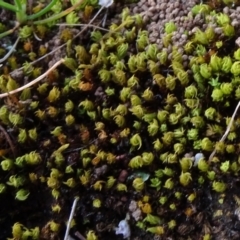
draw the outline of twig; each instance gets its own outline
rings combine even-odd
[[[53,70],[59,66],[60,64],[64,63],[65,60],[63,59],[61,59],[58,61],[50,68],[44,73],[37,78],[25,85],[21,87],[16,89],[9,92],[0,94],[0,98],[3,98],[16,93],[21,91],[35,84],[40,81],[45,77]]]
[[[0,59],[0,63],[1,63],[8,59],[9,57],[15,49],[20,39],[20,37],[18,37],[14,44],[8,52],[4,57]]]
[[[75,231],[75,236],[79,238],[81,240],[86,240],[86,239],[78,230],[76,233]]]
[[[224,134],[220,140],[219,142],[224,142],[233,124],[234,120],[234,119],[240,106],[240,101],[239,101],[236,107],[232,116],[231,115],[231,119]],[[216,152],[216,147],[213,152],[211,154],[208,161],[210,162],[214,156]]]
[[[69,233],[71,224],[71,222],[73,218],[75,211],[77,203],[77,202],[79,199],[80,198],[76,197],[73,203],[70,215],[68,220],[67,227],[65,234],[64,240],[68,240]]]

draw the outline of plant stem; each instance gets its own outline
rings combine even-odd
[[[1,63],[8,59],[9,57],[15,49],[20,39],[20,38],[19,36],[12,47],[4,57],[0,59],[0,63]]]
[[[8,10],[15,12],[15,13],[18,12],[18,8],[15,6],[11,4],[5,2],[1,0],[0,1],[0,7],[2,7]]]
[[[0,98],[3,98],[16,93],[21,91],[27,88],[28,88],[33,85],[40,81],[48,75],[51,71],[55,69],[65,61],[64,59],[61,59],[58,61],[50,68],[44,73],[37,78],[23,86],[9,92],[4,93],[0,94]]]
[[[68,220],[67,227],[65,234],[64,240],[68,240],[70,228],[71,222],[73,218],[75,211],[75,207],[76,209],[77,202],[79,199],[80,198],[76,197],[73,203],[71,212]]]
[[[39,17],[40,17],[49,11],[54,5],[59,0],[52,0],[47,6],[38,12],[29,16],[27,16],[27,20],[33,20]]]
[[[15,6],[17,7],[17,11],[19,11],[23,10],[22,4],[23,5],[27,6],[26,5],[26,2],[22,3],[21,2],[20,0],[14,0]]]
[[[68,14],[77,8],[83,1],[84,0],[80,0],[80,1],[71,7],[62,12],[59,13],[55,15],[45,19],[37,21],[34,21],[33,24],[44,24],[49,23],[53,21],[57,20]]]

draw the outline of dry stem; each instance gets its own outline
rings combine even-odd
[[[72,220],[74,215],[77,203],[77,202],[79,199],[80,198],[76,197],[73,203],[71,212],[68,220],[67,227],[65,234],[64,240],[68,240],[69,234],[71,223]]]
[[[236,107],[232,116],[231,115],[231,119],[223,136],[222,137],[219,142],[224,142],[233,124],[234,120],[235,117],[240,106],[240,101],[239,101]],[[214,156],[216,152],[216,149],[214,149],[214,150],[211,154],[208,161],[210,162]]]
[[[63,59],[61,59],[58,61],[50,68],[44,73],[37,78],[25,85],[21,87],[16,89],[9,92],[0,94],[0,98],[3,98],[16,93],[21,91],[35,84],[40,81],[47,76],[50,72],[56,68],[61,64],[64,63],[65,60]]]

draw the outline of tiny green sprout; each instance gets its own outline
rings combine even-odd
[[[100,208],[102,204],[101,200],[99,199],[94,199],[92,205],[94,206],[92,207],[99,208]]]
[[[28,197],[30,193],[28,190],[24,189],[20,189],[16,192],[15,199],[16,199],[20,201],[25,201]]]
[[[203,138],[201,142],[201,146],[202,150],[210,152],[213,151],[214,145],[212,141],[208,138],[206,137],[207,138]]]
[[[239,61],[240,59],[240,48],[238,48],[234,53],[234,58]]]
[[[148,132],[150,136],[155,136],[158,132],[159,128],[158,121],[156,119],[152,119],[154,120],[148,125]]]
[[[127,186],[126,185],[122,183],[118,183],[116,187],[117,191],[123,192],[123,191],[127,192]]]
[[[182,170],[182,172],[186,172],[192,167],[193,163],[192,159],[188,158],[184,158],[186,157],[182,158],[180,161],[180,165]]]
[[[205,32],[204,32],[199,29],[197,29],[197,31],[195,33],[194,38],[194,42],[199,43],[205,45],[209,44],[209,41],[207,37]]]
[[[196,198],[196,193],[192,193],[188,196],[187,200],[190,202],[193,202]]]
[[[130,98],[131,106],[134,106],[132,107],[140,105],[142,104],[142,102],[139,96],[134,94],[133,95],[132,94]]]
[[[20,114],[16,113],[10,112],[8,116],[9,121],[15,126],[22,124],[23,120],[23,118]]]
[[[167,63],[168,57],[168,53],[166,49],[163,49],[162,51],[157,54],[157,58],[158,58],[160,63],[164,65],[165,64]]]
[[[69,114],[65,117],[65,119],[66,125],[69,126],[73,125],[75,123],[75,119],[73,115]]]
[[[14,164],[14,161],[10,159],[6,159],[2,161],[1,162],[1,166],[3,171],[9,171],[13,168]]]
[[[114,112],[123,116],[125,116],[128,112],[127,106],[123,104],[119,104],[115,110],[114,111]]]
[[[204,114],[206,118],[210,120],[214,120],[216,118],[217,112],[215,108],[211,107],[207,108],[209,109],[206,109]]]
[[[56,102],[59,98],[61,93],[59,89],[58,88],[54,86],[50,92],[49,93],[48,98],[47,96],[48,101],[52,103],[52,102]]]
[[[163,187],[169,189],[173,189],[174,185],[174,181],[170,178],[166,180],[165,183]]]
[[[53,189],[55,189],[59,188],[59,186],[60,184],[58,179],[52,177],[48,177],[47,182],[47,186]]]
[[[49,221],[51,222],[48,222],[48,225],[51,231],[54,232],[59,232],[60,228],[60,224],[57,223],[53,221]]]
[[[94,231],[93,230],[89,230],[87,233],[87,237],[86,240],[98,240],[98,238]]]
[[[235,173],[237,173],[239,170],[239,164],[237,162],[233,162],[230,167],[231,170]]]
[[[18,222],[16,224],[15,222],[13,226],[12,227],[12,231],[13,237],[17,239],[21,239],[23,233],[24,227],[23,225]]]
[[[187,131],[187,136],[189,140],[193,140],[194,141],[198,139],[199,134],[199,130],[196,128],[192,128]]]
[[[221,26],[223,26],[230,23],[230,19],[228,15],[223,13],[219,13],[216,15],[217,23]]]
[[[156,112],[151,112],[153,113],[145,113],[143,117],[142,116],[142,120],[143,120],[148,123],[149,123],[153,122],[157,115]]]
[[[64,184],[70,188],[74,188],[76,185],[77,184],[75,180],[73,179],[75,178],[68,178],[70,179],[66,179],[68,180],[62,183]]]
[[[53,198],[57,200],[59,198],[60,194],[60,192],[55,188],[53,188],[51,192],[51,193],[53,197]]]
[[[75,24],[79,22],[79,18],[77,14],[74,12],[69,13],[66,17],[66,23],[70,25],[73,24]]]
[[[44,83],[40,85],[37,89],[38,92],[43,95],[43,94],[47,92],[48,83]]]
[[[219,193],[222,193],[226,190],[227,186],[226,184],[222,182],[214,181],[212,184],[212,186],[213,190]]]
[[[175,220],[170,220],[168,223],[168,228],[170,229],[174,229],[175,228],[177,224]]]
[[[165,175],[169,177],[172,177],[174,174],[174,172],[171,168],[165,167],[162,171],[164,174]]]
[[[93,102],[87,99],[86,98],[83,102],[82,100],[78,106],[80,107],[84,107],[82,108],[87,111],[91,111],[94,110],[94,106]]]
[[[149,45],[148,34],[148,32],[143,30],[142,30],[138,32],[138,37],[136,41],[138,50],[141,51],[142,51],[146,48],[145,47]]]
[[[154,157],[153,153],[149,152],[143,152],[142,155],[143,164],[145,165],[149,165],[153,162],[154,158]]]
[[[28,134],[29,138],[35,141],[36,141],[37,137],[37,132],[36,128],[34,128],[29,130],[28,129]]]
[[[178,158],[177,154],[173,153],[175,154],[172,153],[169,153],[167,159],[164,161],[170,164],[174,164],[178,162]]]
[[[185,88],[185,93],[184,94],[185,98],[196,98],[198,93],[197,88],[193,85],[191,85]]]
[[[156,225],[162,222],[162,221],[158,216],[150,215],[152,214],[147,214],[147,215],[143,220],[143,222],[147,222],[152,225]]]
[[[179,178],[180,182],[183,186],[185,186],[189,185],[189,184],[192,180],[191,173],[187,172],[183,173],[185,172],[182,172]]]
[[[124,127],[125,123],[125,117],[121,115],[117,115],[113,118],[115,122],[118,127]]]
[[[1,183],[0,184],[0,194],[4,193],[5,192],[7,188],[5,184]]]
[[[27,239],[32,236],[32,234],[30,230],[26,228],[23,233],[22,235],[22,239]]]
[[[139,134],[134,134],[130,139],[130,144],[134,147],[138,147],[136,148],[140,149],[142,145],[142,140]]]
[[[148,59],[150,59],[154,61],[157,61],[157,58],[158,48],[156,44],[150,44],[148,47],[146,52]]]
[[[150,227],[145,230],[148,232],[150,232],[157,235],[162,235],[166,232],[165,231],[163,226],[158,226],[154,227]]]
[[[176,83],[176,79],[178,79],[176,77],[169,74],[168,74],[166,78],[165,77],[166,84],[166,88],[170,90],[171,91],[173,91],[175,89],[177,81]]]
[[[130,160],[129,165],[131,168],[138,168],[142,167],[144,163],[142,157],[140,156],[136,156],[134,157]]]
[[[73,102],[70,100],[69,100],[65,103],[65,107],[63,108],[65,108],[65,112],[68,113],[69,113],[73,110],[74,106]]]
[[[168,115],[169,115],[168,111],[164,110],[158,110],[157,116],[157,120],[158,119],[160,123],[162,123],[166,122],[167,118],[168,120]]]
[[[169,205],[169,208],[174,211],[176,210],[176,206],[175,203],[173,203]]]
[[[159,152],[163,147],[163,145],[159,139],[157,139],[153,142],[153,146],[154,150],[158,151]]]
[[[142,95],[142,98],[147,101],[150,101],[154,99],[154,95],[152,91],[151,92],[150,88],[146,88],[148,89],[145,89]]]
[[[142,178],[138,177],[139,178],[135,178],[133,181],[132,185],[136,191],[140,192],[141,191],[144,189],[144,184],[145,186],[144,181]]]
[[[206,63],[204,63],[200,65],[200,73],[202,77],[206,79],[210,79],[212,75],[212,70],[211,66]]]
[[[218,72],[222,69],[222,59],[215,54],[213,54],[210,59],[210,63],[209,63],[211,68],[213,71]]]
[[[39,227],[34,227],[36,228],[31,228],[31,236],[33,240],[38,239],[39,239],[40,234],[40,230]]]
[[[203,176],[201,176],[198,178],[198,182],[201,186],[205,181],[205,180]]]
[[[181,143],[175,143],[173,147],[174,147],[174,153],[178,155],[182,154],[184,152],[185,148],[183,144]]]
[[[211,96],[214,102],[222,102],[224,99],[224,95],[222,89],[215,88],[214,90],[213,88],[212,95]]]
[[[235,34],[235,30],[233,26],[229,24],[225,24],[222,28],[224,35],[228,37],[233,37]]]
[[[164,133],[162,138],[161,138],[164,145],[168,146],[171,145],[174,139],[174,133],[172,132],[168,132]]]
[[[207,172],[209,167],[209,166],[206,160],[202,158],[198,161],[197,165],[199,170],[203,172]]]
[[[62,132],[62,127],[61,126],[57,126],[54,130],[50,132],[53,136],[58,137]]]
[[[220,169],[223,173],[229,172],[228,171],[230,167],[230,162],[228,161],[226,161],[222,163],[221,162]]]
[[[25,154],[25,160],[27,164],[31,165],[35,165],[39,164],[42,160],[42,159],[39,153],[38,153],[34,151],[31,152],[27,154]]]
[[[210,234],[206,234],[203,236],[203,240],[211,240],[212,238]]]
[[[12,186],[16,188],[17,188],[24,185],[25,181],[27,180],[24,178],[26,177],[13,175],[9,177],[9,181],[5,183],[7,183],[7,185]]]
[[[236,150],[234,145],[232,144],[227,144],[226,147],[226,152],[229,153],[234,153]]]
[[[151,182],[150,186],[154,188],[156,188],[157,191],[159,191],[161,187],[161,181],[157,178],[151,178],[150,181]]]
[[[127,81],[126,77],[126,73],[125,72],[121,70],[116,68],[117,69],[114,69],[111,71],[112,75],[112,80],[117,84],[121,86],[124,86],[125,85]]]
[[[162,206],[163,205],[167,202],[168,198],[166,196],[162,196],[159,198],[159,202]]]
[[[180,200],[182,197],[182,193],[180,192],[175,192],[174,197],[175,195],[176,199]]]
[[[109,188],[107,189],[113,188],[111,187],[115,184],[116,180],[113,176],[109,176],[107,181],[106,184],[106,188]]]
[[[204,119],[202,119],[204,118],[200,116],[196,116],[191,118],[191,123],[192,123],[194,127],[199,128],[200,128],[204,127],[205,123]]]
[[[107,120],[109,120],[111,117],[111,110],[108,108],[103,108],[102,111],[102,117]]]
[[[98,74],[100,78],[102,83],[106,83],[110,81],[112,76],[111,72],[105,69],[101,69],[98,73]]]
[[[208,4],[204,4],[202,3],[200,4],[194,5],[194,6],[191,10],[192,14],[195,15],[200,14],[205,14],[203,15],[208,14],[209,14],[211,10],[211,8]]]
[[[232,83],[228,82],[224,82],[226,83],[222,83],[220,86],[220,88],[223,94],[227,96],[230,96],[233,91],[233,87]]]
[[[212,42],[214,40],[215,36],[214,28],[212,26],[208,26],[205,31],[206,36],[209,42]]]
[[[171,22],[167,22],[164,27],[165,33],[170,34],[177,30],[177,27],[173,21],[169,21]]]

